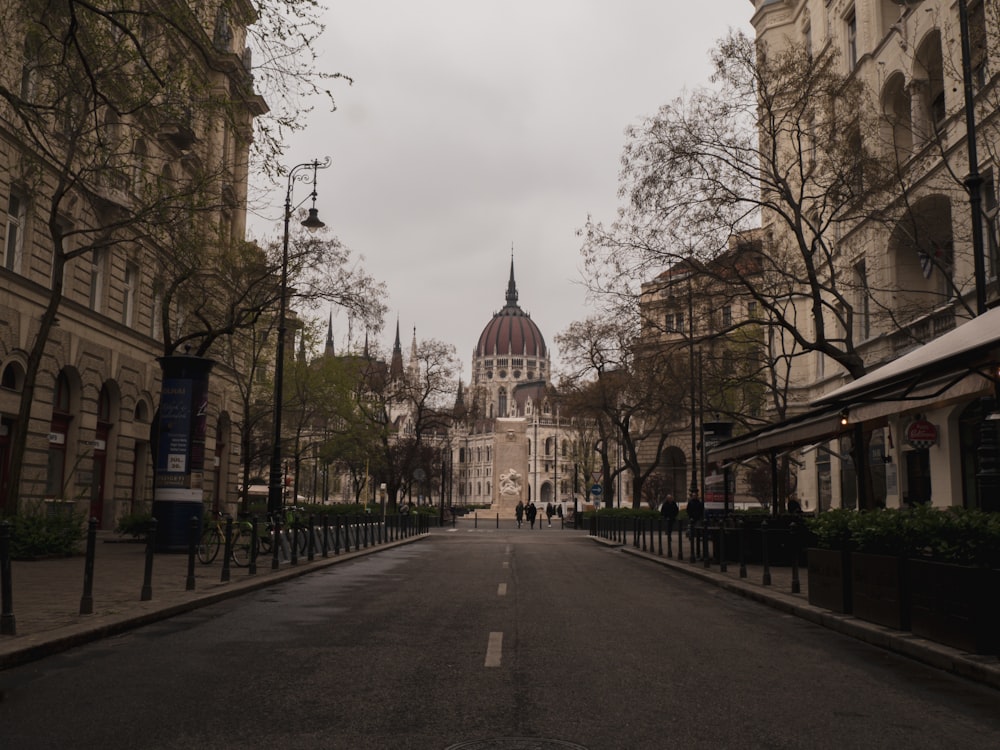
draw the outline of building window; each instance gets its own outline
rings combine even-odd
[[[20,97],[27,102],[32,102],[36,95],[39,63],[39,48],[37,40],[29,36],[25,40],[23,51],[24,53],[20,84]]]
[[[7,270],[19,272],[22,266],[23,246],[23,238],[26,214],[25,203],[21,196],[13,192],[9,195],[5,239],[5,251],[4,266]]]
[[[969,34],[972,75],[974,84],[977,89],[984,87],[989,77],[988,70],[988,56],[985,11],[985,3],[980,0],[976,2],[970,2],[968,8]]]
[[[984,228],[985,243],[988,255],[988,272],[992,278],[996,278],[1000,269],[1000,246],[998,246],[998,199],[993,171],[989,169],[983,176],[982,199],[982,205],[987,219]]]
[[[847,59],[850,71],[854,71],[857,65],[858,59],[858,36],[857,17],[853,5],[845,20],[846,25]]]
[[[127,263],[125,267],[123,300],[122,313],[122,323],[130,327],[134,324],[135,308],[135,303],[138,291],[139,277],[139,270],[137,265],[133,263]]]
[[[505,389],[500,389],[498,396],[498,416],[503,417],[507,416],[507,395]]]
[[[732,309],[730,305],[726,305],[722,307],[721,313],[722,327],[727,328],[732,325]]]
[[[855,292],[856,298],[853,312],[855,324],[855,333],[859,341],[864,341],[870,338],[871,334],[870,305],[870,294],[865,261],[861,260],[854,266],[855,284]]]
[[[752,320],[757,319],[758,315],[758,304],[756,300],[750,300],[747,305],[747,317]]]
[[[155,282],[152,289],[151,302],[152,307],[150,316],[151,322],[150,334],[152,338],[158,341],[162,341],[162,324],[163,320],[162,311],[164,299],[164,291],[162,282]]]
[[[96,312],[101,312],[101,303],[104,291],[105,277],[104,271],[105,261],[104,263],[105,255],[101,250],[93,250],[91,253],[90,285],[89,292],[88,305],[90,309]]]

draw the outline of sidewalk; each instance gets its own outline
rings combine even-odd
[[[792,615],[889,651],[909,657],[928,665],[1000,690],[1000,657],[967,653],[917,637],[908,632],[898,631],[814,606],[809,604],[807,575],[804,567],[799,570],[799,593],[792,593],[792,569],[788,567],[770,567],[771,584],[765,586],[763,565],[746,565],[746,578],[741,578],[739,563],[728,563],[727,571],[722,572],[717,564],[705,569],[703,561],[693,563],[660,556],[656,550],[645,552],[628,544],[591,536],[597,542],[636,556],[769,606],[783,613]],[[685,544],[685,555],[691,552]]]
[[[92,614],[79,615],[83,594],[85,559],[83,555],[66,558],[12,562],[12,601],[15,635],[0,635],[0,670],[181,613],[252,590],[265,587],[357,557],[424,538],[419,534],[398,540],[334,555],[332,548],[327,559],[318,550],[312,563],[303,554],[295,566],[283,560],[278,570],[272,570],[271,555],[259,557],[256,575],[249,575],[248,569],[230,565],[230,582],[221,582],[222,552],[210,566],[194,560],[195,589],[187,591],[188,558],[186,554],[154,553],[148,601],[142,601],[145,575],[145,544],[126,541],[113,532],[98,532],[92,586]]]

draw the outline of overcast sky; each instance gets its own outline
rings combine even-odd
[[[362,257],[369,273],[387,285],[389,314],[377,344],[384,351],[391,347],[397,315],[406,352],[415,326],[418,340],[434,338],[455,345],[467,384],[472,352],[483,328],[503,305],[512,250],[520,304],[540,328],[550,348],[557,333],[588,315],[577,232],[589,217],[612,221],[617,205],[617,178],[625,128],[687,90],[708,82],[710,49],[731,27],[748,29],[753,6],[740,0],[334,0],[325,18],[322,66],[354,78],[353,85],[335,82],[336,112],[314,111],[307,128],[293,137],[284,160],[288,166],[330,155],[333,166],[319,174],[318,213],[344,243]],[[347,347],[347,316],[333,313],[337,350]],[[257,219],[250,223],[256,235],[281,232]],[[284,198],[283,186],[273,192],[278,215]],[[365,332],[354,330],[354,344],[360,346]],[[295,200],[309,194],[302,185]]]

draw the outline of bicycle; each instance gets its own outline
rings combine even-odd
[[[199,561],[204,564],[211,564],[216,558],[225,538],[225,529],[222,512],[216,512],[214,522],[204,528],[196,550]],[[238,522],[233,525],[232,532],[230,558],[238,567],[246,567],[250,563],[252,541],[249,531],[249,524],[245,522]]]

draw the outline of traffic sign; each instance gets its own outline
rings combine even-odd
[[[602,485],[596,483],[591,486],[591,494],[595,496],[600,496],[603,491]]]

